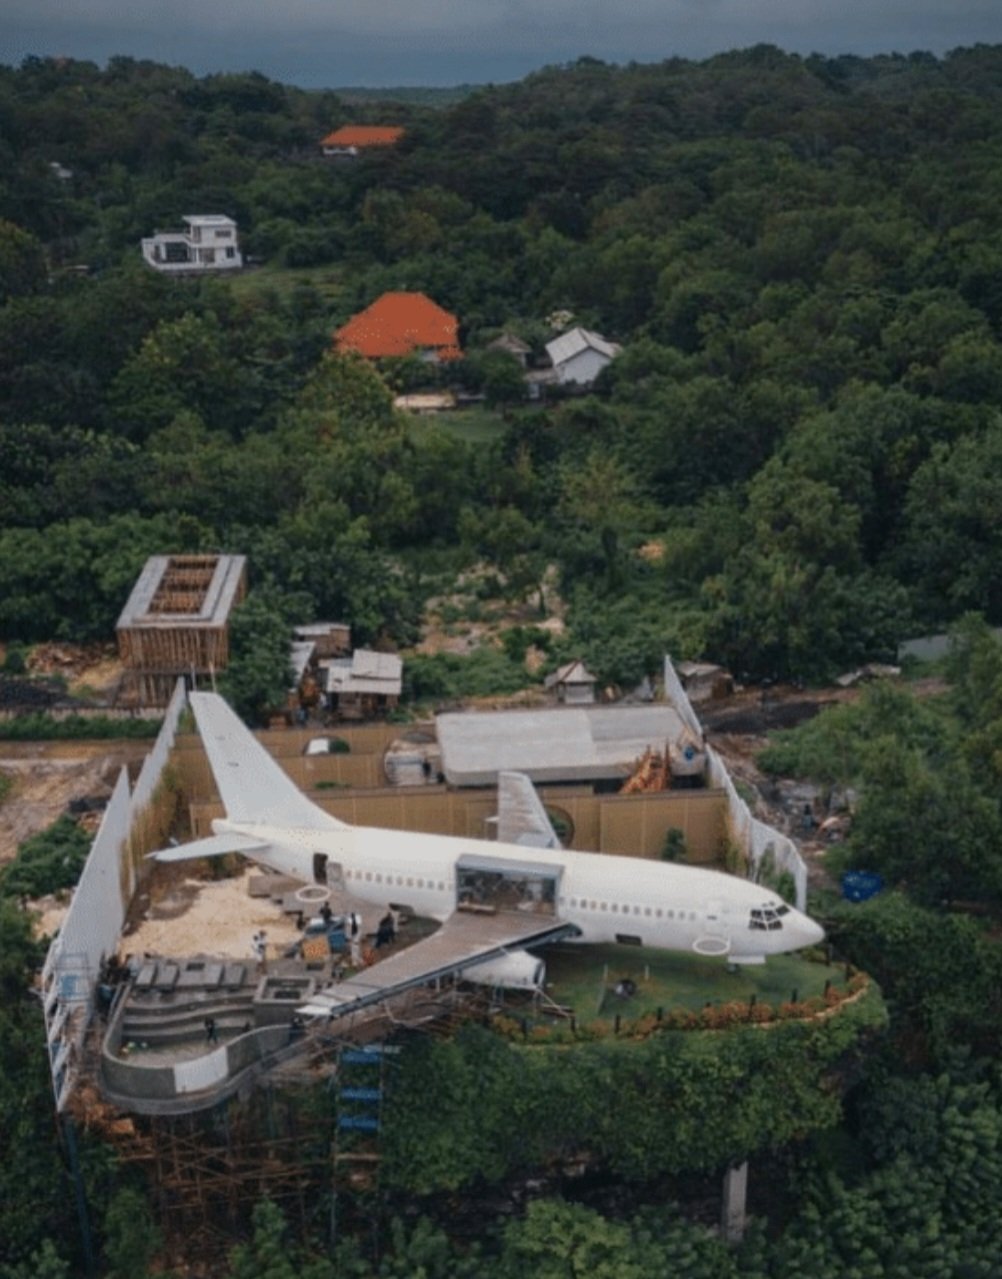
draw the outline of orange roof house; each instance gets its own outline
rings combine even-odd
[[[368,358],[396,357],[417,354],[427,360],[440,361],[460,358],[462,354],[458,341],[458,322],[455,316],[441,308],[422,293],[387,292],[341,327],[334,335],[334,346],[339,352],[353,351]]]
[[[405,129],[395,126],[374,126],[346,125],[334,131],[322,139],[320,144],[325,155],[357,155],[359,151],[396,145],[403,134]]]

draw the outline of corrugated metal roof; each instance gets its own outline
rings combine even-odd
[[[559,336],[546,344],[546,350],[551,362],[555,367],[564,363],[589,348],[611,359],[618,355],[621,349],[617,344],[611,343],[598,334],[578,326]]]
[[[664,703],[650,706],[564,707],[532,711],[448,713],[437,717],[436,724],[442,755],[442,770],[449,784],[460,786],[494,785],[500,771],[511,770],[525,773],[535,781],[564,781],[626,778],[632,766],[648,747],[660,748],[677,737],[684,723],[674,708]]]
[[[387,695],[399,695],[402,685],[402,659],[396,654],[357,649],[349,659],[331,661],[328,667],[327,691],[335,693],[373,693]]]

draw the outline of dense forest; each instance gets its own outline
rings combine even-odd
[[[662,653],[718,658],[750,676],[822,676],[975,609],[1002,621],[996,482],[1002,369],[1002,202],[998,201],[1002,49],[981,46],[946,56],[799,58],[765,46],[708,60],[617,68],[587,58],[435,109],[410,103],[347,105],[331,94],[298,92],[254,74],[207,76],[124,58],[107,65],[31,59],[0,77],[0,637],[20,639],[106,637],[138,562],[153,548],[246,551],[257,586],[275,586],[269,605],[349,618],[362,638],[406,646],[440,576],[485,563],[511,594],[529,596],[547,564],[556,565],[569,610],[568,647],[620,683],[655,667]],[[420,289],[460,317],[466,359],[449,374],[499,404],[498,430],[487,443],[446,429],[415,429],[393,412],[383,377],[325,356],[333,329],[387,288]],[[529,408],[488,340],[507,329],[541,350],[550,314],[563,311],[625,347],[590,394]],[[262,266],[236,281],[168,281],[140,264],[139,238],[196,210],[235,216],[246,252]],[[333,126],[360,118],[406,125],[402,144],[348,164],[323,163],[317,141]],[[414,385],[428,370],[405,360],[381,372],[393,386]]]
[[[465,678],[490,691],[523,681],[526,643],[550,643],[550,661],[580,654],[604,680],[624,684],[658,668],[663,654],[716,658],[749,677],[822,678],[851,663],[890,655],[901,638],[962,621],[946,693],[932,704],[880,690],[773,746],[770,767],[864,792],[845,862],[878,869],[899,888],[862,907],[820,903],[839,950],[877,977],[888,999],[890,1026],[836,1082],[845,1098],[811,1134],[761,1130],[727,1157],[756,1152],[752,1175],[773,1189],[745,1246],[731,1251],[678,1211],[648,1203],[644,1167],[635,1170],[630,1211],[543,1198],[473,1242],[450,1233],[449,1204],[410,1186],[380,1254],[349,1238],[331,1260],[265,1200],[227,1268],[233,1279],[368,1275],[794,1277],[995,1276],[1002,1250],[1001,952],[970,907],[1000,907],[1002,648],[984,624],[1002,624],[1002,345],[1002,47],[976,47],[945,56],[799,58],[766,46],[710,59],[618,67],[587,59],[437,105],[299,92],[255,74],[206,76],[118,57],[106,66],[42,58],[0,70],[0,641],[107,638],[141,562],[151,552],[215,549],[249,555],[253,586],[234,640],[279,657],[290,618],[343,617],[361,640],[405,648],[416,640],[425,603],[476,569],[485,594],[532,602],[554,576],[567,607],[567,634],[549,642],[526,624],[465,663],[411,662],[411,695],[443,696]],[[37,1003],[26,991],[37,956],[14,876],[0,881],[0,1116],[3,1149],[19,1152],[1,1171],[0,1277],[54,1279],[85,1271],[65,1147],[54,1139]],[[436,376],[413,360],[375,367],[330,353],[332,331],[386,289],[420,289],[459,316],[465,357],[447,377],[485,398],[478,429],[411,421],[393,409],[392,394]],[[156,1270],[159,1245],[143,1185],[114,1167],[108,1148],[82,1134],[79,1155],[103,1274],[141,1277]],[[538,358],[560,311],[624,347],[589,394],[524,403],[521,381],[488,343],[504,330],[522,336]],[[139,238],[197,211],[234,216],[253,266],[233,279],[170,281],[141,264]],[[403,123],[400,145],[349,163],[324,163],[317,141],[341,122]],[[473,1097],[485,1084],[484,1044],[462,1039],[437,1059]],[[456,1193],[490,1192],[499,1174],[481,1165],[464,1180],[443,1146],[443,1181]],[[679,1166],[702,1170],[696,1133]],[[240,667],[252,702],[267,680]]]

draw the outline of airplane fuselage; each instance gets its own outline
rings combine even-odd
[[[539,848],[447,836],[356,826],[336,830],[302,829],[218,819],[212,823],[214,833],[250,836],[267,846],[247,855],[275,870],[307,881],[341,885],[352,897],[384,912],[390,906],[444,922],[457,908],[483,909],[474,889],[479,878],[518,886],[521,896],[514,908],[552,914],[577,927],[579,942],[640,945],[722,956],[732,963],[761,963],[768,956],[819,943],[824,935],[820,926],[763,886],[721,872],[636,857]]]

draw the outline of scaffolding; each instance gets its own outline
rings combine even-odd
[[[246,562],[244,556],[180,555],[150,557],[136,582],[116,626],[119,653],[126,671],[121,699],[149,706],[165,705],[179,677],[209,676],[225,668],[229,657],[228,619],[232,610],[246,594]]]
[[[126,1113],[102,1095],[92,1071],[77,1085],[69,1106],[77,1128],[94,1133],[112,1145],[120,1162],[144,1171],[159,1225],[169,1256],[189,1261],[193,1273],[217,1274],[231,1247],[248,1236],[254,1205],[265,1196],[277,1204],[300,1233],[335,1240],[338,1220],[355,1197],[379,1191],[379,1145],[389,1066],[400,1049],[392,1040],[403,1032],[453,1033],[461,1023],[486,1012],[484,991],[464,991],[451,983],[439,988],[409,991],[354,1017],[334,1034],[324,1023],[308,1029],[282,1053],[282,1060],[242,1091],[211,1108],[183,1113]],[[90,1065],[99,1048],[100,1027],[94,1027],[86,1050]]]

